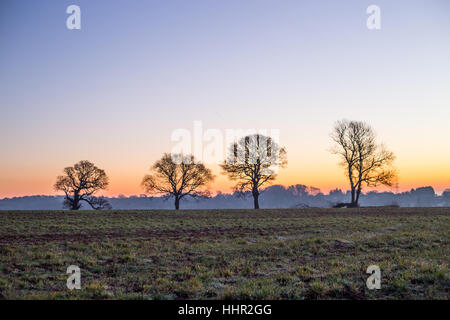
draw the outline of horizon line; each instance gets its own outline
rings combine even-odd
[[[437,193],[435,187],[431,185],[424,185],[419,187],[413,188],[408,189],[410,190],[396,192],[391,190],[392,191],[382,191],[374,189],[361,193],[364,195],[371,193],[390,193],[395,195],[399,195],[423,188],[432,188],[435,195],[440,196],[446,191],[450,191],[450,187],[443,190],[442,193]],[[128,195],[122,194],[118,194],[114,196],[110,196],[104,195],[99,194],[98,197],[103,197],[112,199],[129,198],[133,197],[142,198],[160,198],[164,196],[162,195],[156,196],[148,195],[144,193],[139,194],[132,194]],[[64,194],[32,194],[30,195],[18,195],[0,198],[0,201],[5,200],[18,198],[35,197],[64,197]],[[351,191],[347,189],[344,190],[337,187],[338,188],[331,189],[326,193],[322,192],[318,187],[319,192],[315,194],[308,193],[308,195],[315,196],[321,194],[327,196],[333,191],[339,190],[345,195]],[[305,186],[308,188],[312,187],[317,188],[313,186],[309,186],[302,184],[283,185],[281,184],[274,184],[269,186],[262,190],[263,191],[275,186],[280,186],[287,190],[289,187],[299,185]],[[233,195],[238,191],[224,192],[220,191],[220,190],[211,195],[211,198],[216,196],[220,194],[227,195]],[[247,191],[246,193],[251,191]]]

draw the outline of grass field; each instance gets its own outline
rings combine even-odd
[[[234,210],[187,211],[177,212],[166,211],[48,212],[0,212],[0,298],[9,299],[269,299],[450,299],[449,250],[450,208],[365,208],[351,209]],[[366,289],[366,268],[373,263],[381,268],[381,290]],[[78,265],[81,269],[81,290],[69,291],[66,286],[68,265]]]

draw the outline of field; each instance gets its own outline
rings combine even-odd
[[[168,211],[0,212],[0,298],[7,299],[450,299],[449,248],[450,208],[364,208],[349,209],[233,210],[184,211],[178,212]],[[366,286],[366,267],[375,264],[381,268],[381,290],[369,290]],[[68,290],[66,285],[68,265],[78,265],[81,269],[81,290]]]

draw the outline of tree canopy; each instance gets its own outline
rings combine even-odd
[[[210,194],[206,187],[214,178],[210,169],[206,168],[202,163],[197,163],[192,155],[173,154],[165,153],[160,160],[156,161],[151,168],[151,174],[144,177],[142,183],[143,188],[147,193],[161,195],[167,198],[174,198],[175,209],[178,210],[180,206],[180,200],[188,196],[193,198],[202,197],[209,197]]]
[[[64,168],[63,175],[58,176],[54,186],[55,190],[64,192],[65,196],[64,207],[73,210],[78,210],[81,206],[81,202],[86,202],[94,209],[109,209],[111,207],[104,197],[95,197],[94,194],[98,191],[107,188],[109,181],[105,171],[97,167],[92,163],[86,160],[82,160],[73,166]]]
[[[357,206],[362,189],[364,185],[374,187],[381,185],[392,186],[395,182],[397,177],[397,173],[393,166],[395,155],[383,145],[376,142],[376,135],[371,126],[364,122],[356,121],[343,120],[336,123],[331,136],[335,144],[332,150],[334,154],[338,155],[340,160],[339,164],[344,168],[347,177],[349,181],[351,192],[351,201],[350,206]]]
[[[255,134],[246,136],[234,143],[230,145],[226,160],[221,166],[222,170],[228,177],[231,180],[237,181],[234,187],[237,192],[251,191],[254,201],[254,208],[259,209],[259,202],[260,188],[265,185],[270,183],[276,179],[276,173],[279,168],[283,168],[287,165],[286,150],[278,145],[272,138],[259,134]]]

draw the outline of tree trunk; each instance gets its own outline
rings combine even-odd
[[[352,185],[351,190],[351,205],[353,206],[355,203],[355,189]]]
[[[179,210],[179,206],[180,200],[178,197],[175,197],[175,210]]]
[[[79,203],[80,201],[79,197],[77,193],[75,193],[74,196],[72,203],[71,211],[72,210],[78,210],[80,207]]]
[[[252,192],[254,200],[254,209],[259,209],[259,193],[257,190]]]
[[[360,192],[359,188],[357,191],[356,187],[353,187],[351,191],[351,202],[348,207],[350,208],[354,208],[358,207],[358,203]]]
[[[361,188],[360,186],[356,192],[355,207],[359,206],[358,205],[359,200],[361,192]]]
[[[348,176],[350,184],[351,190],[351,202],[349,207],[353,207],[355,204],[355,192],[356,188],[352,178],[352,172],[351,167],[349,164],[348,171]]]

